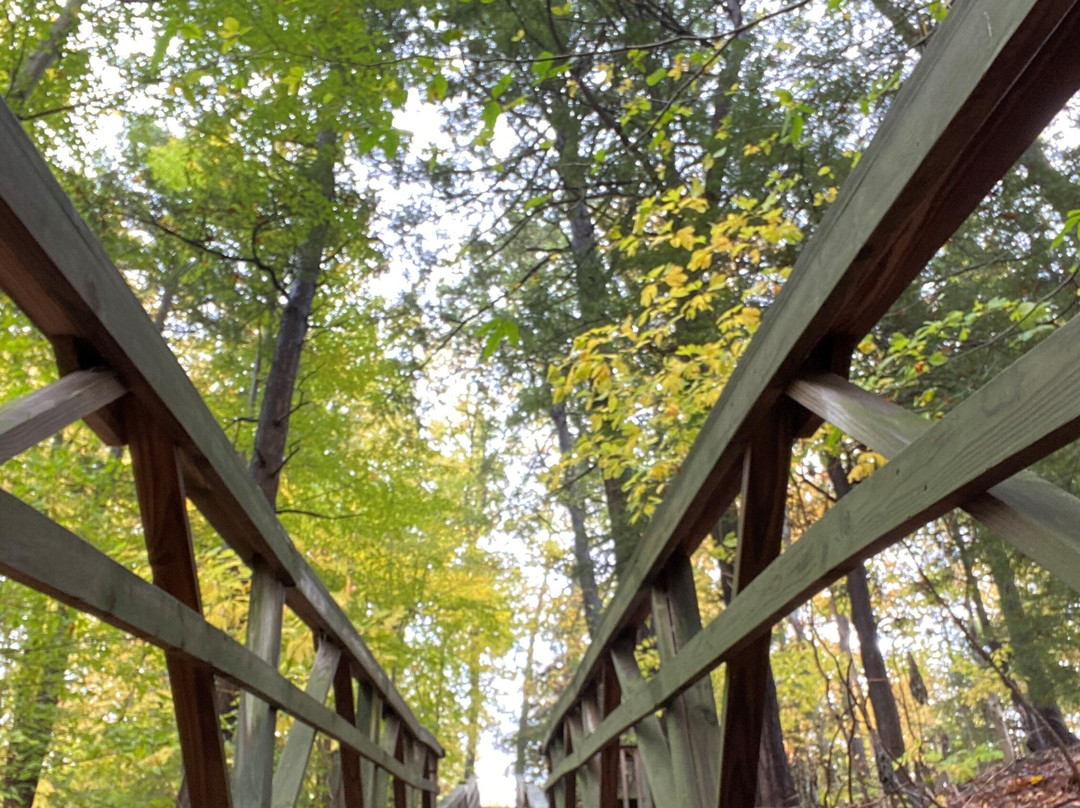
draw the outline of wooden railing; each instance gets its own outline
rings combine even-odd
[[[852,350],[1080,85],[1080,9],[1074,0],[962,0],[934,34],[924,56],[895,99],[877,135],[803,253],[736,369],[624,574],[590,647],[555,709],[543,744],[551,774],[545,786],[556,808],[613,808],[617,803],[620,735],[633,727],[648,782],[659,804],[704,808],[741,808],[754,805],[771,630],[777,621],[857,564],[927,522],[959,506],[1076,589],[1080,589],[1080,501],[1022,469],[1080,435],[1080,321],[1071,321],[933,424],[859,389],[846,380]],[[792,443],[825,420],[891,459],[887,465],[850,492],[782,554],[781,543]],[[741,499],[733,601],[718,617],[703,628],[688,558],[738,495]],[[645,681],[633,656],[637,632],[649,613],[661,660],[655,676]],[[722,663],[727,667],[720,719],[708,674]]]
[[[108,443],[129,445],[153,580],[150,584],[16,497],[0,490],[0,572],[164,649],[191,805],[197,808],[233,806],[293,806],[299,794],[316,731],[340,741],[343,790],[348,808],[386,804],[391,781],[395,807],[434,806],[439,743],[415,718],[347,617],[296,548],[203,401],[112,262],[77,213],[6,106],[0,110],[0,286],[53,344],[62,379],[0,408],[0,462],[82,418]],[[246,647],[204,620],[185,500],[189,499],[253,571]],[[309,625],[317,640],[316,659],[305,691],[295,686],[278,671],[284,605]],[[232,781],[230,785],[215,703],[215,675],[242,689]],[[274,770],[274,710],[297,718]],[[323,704],[333,688],[335,710]]]

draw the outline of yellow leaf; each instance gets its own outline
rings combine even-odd
[[[653,301],[655,299],[658,292],[658,286],[655,284],[650,284],[642,290],[640,301],[642,306],[649,306]]]
[[[708,248],[702,248],[694,251],[687,266],[689,270],[705,269],[710,265],[712,256],[712,250]]]
[[[866,355],[870,355],[877,349],[877,345],[871,338],[867,337],[858,345],[858,350]]]
[[[694,229],[691,225],[680,229],[675,235],[670,238],[670,245],[688,250],[693,248],[695,240],[694,233]]]

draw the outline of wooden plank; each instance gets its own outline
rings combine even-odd
[[[634,725],[640,757],[651,789],[662,795],[677,795],[668,741],[664,729],[658,716],[650,714]],[[634,655],[634,641],[629,635],[625,635],[612,646],[611,657],[614,669],[619,679],[624,697],[637,696],[646,688],[646,682],[641,673]]]
[[[0,463],[4,462],[54,434],[62,428],[88,416],[126,394],[126,389],[115,373],[107,370],[81,370],[70,374],[53,383],[0,406]]]
[[[886,466],[856,487],[750,584],[719,617],[697,635],[648,684],[647,692],[623,701],[619,708],[551,774],[550,783],[577,768],[603,745],[690,686],[718,664],[743,650],[788,612],[860,562],[922,524],[967,501],[1080,435],[1080,321],[1075,318],[1026,354],[911,443]]]
[[[183,485],[177,454],[170,438],[134,408],[129,406],[125,423],[129,437],[133,471],[150,566],[155,584],[194,612],[201,614],[202,608]],[[167,649],[166,658],[189,797],[192,808],[219,808],[230,804],[229,782],[216,705],[216,690],[212,667]]]
[[[760,432],[752,438],[744,459],[739,518],[737,551],[732,589],[733,601],[779,555],[787,502],[787,490],[796,420],[795,407],[783,402],[774,408],[770,430]],[[719,798],[711,801],[710,806],[754,805],[756,801],[760,743],[764,714],[771,634],[766,633],[751,642],[743,651],[729,659],[726,667],[720,759]]]
[[[273,777],[272,808],[293,808],[299,799],[316,733],[315,727],[296,721],[290,732]],[[325,701],[330,691],[341,656],[341,650],[324,636],[319,639],[316,655],[305,691],[307,695],[320,704]]]
[[[370,684],[360,679],[357,690],[358,700],[356,724],[357,728],[374,743],[378,743],[381,726],[382,704],[381,698]],[[376,767],[370,760],[361,760],[361,775],[364,786],[364,794],[365,802],[369,807],[373,805]]]
[[[430,750],[425,750],[425,757],[424,778],[438,782],[438,759],[432,754]],[[422,808],[436,808],[436,795],[428,792],[423,792],[421,802]]]
[[[569,777],[556,780],[550,779],[543,787],[553,808],[576,808],[576,799],[572,792],[574,778]],[[559,769],[568,756],[566,751],[564,737],[560,735],[555,738],[548,747],[546,756],[549,772],[553,772]]]
[[[239,715],[235,738],[235,756],[232,784],[233,801],[236,808],[268,808],[271,804],[275,746],[276,711],[267,703],[250,693],[242,692],[240,698]],[[280,658],[285,589],[264,564],[256,560],[252,568],[246,647],[277,670]]]
[[[341,776],[341,787],[344,800],[344,808],[364,808],[363,789],[364,784],[361,771],[361,757],[354,751],[342,745],[339,749]],[[366,728],[358,721],[352,678],[347,660],[342,659],[339,663],[334,680],[334,698],[336,710],[342,718],[362,731]]]
[[[7,492],[0,490],[0,574],[10,577],[161,648],[204,665],[282,710],[358,751],[363,757],[409,780],[413,776],[352,725],[290,683],[278,671],[174,597],[147,582]],[[411,784],[437,793],[435,782],[424,781]]]
[[[599,765],[600,787],[600,808],[617,808],[618,801],[620,770],[620,745],[618,739],[601,750]],[[604,718],[616,709],[621,698],[621,690],[613,666],[609,664],[603,674],[599,693],[596,700],[596,714],[598,720]],[[599,724],[599,720],[590,723],[594,726]]]
[[[600,775],[597,754],[606,744],[597,748],[577,769],[577,785],[576,792],[581,804],[582,808],[600,808]],[[584,745],[589,735],[599,724],[592,712],[591,697],[586,697],[582,702],[579,710],[567,716],[567,728],[572,748]]]
[[[1076,528],[1080,523],[1080,500],[1030,471],[1021,472],[961,504],[961,508],[1075,590],[1080,592],[1080,537]],[[788,395],[852,437],[888,458],[896,455],[908,444],[934,425],[930,422],[837,376],[827,374],[796,381],[788,390]]]
[[[1080,85],[1080,13],[1074,0],[986,0],[956,6],[936,31],[922,59],[893,102],[879,132],[799,258],[793,272],[730,379],[634,555],[588,652],[551,714],[546,745],[564,715],[595,676],[613,638],[632,625],[642,609],[645,594],[676,547],[696,547],[731,501],[738,486],[743,451],[750,437],[764,426],[769,408],[789,382],[812,367],[828,367],[878,320],[931,256]]]
[[[405,769],[397,760],[397,752],[401,729],[401,723],[394,714],[384,715],[380,733],[379,746],[388,757],[395,760],[395,762],[400,769]],[[372,780],[371,805],[381,808],[387,804],[388,790],[388,767],[376,768]]]
[[[287,591],[287,605],[314,630],[330,635],[373,683],[410,730],[441,757],[443,750],[434,737],[420,725],[345,615],[293,544],[216,421],[123,278],[60,187],[14,115],[0,103],[0,194],[0,286],[48,338],[68,345],[73,338],[121,376],[149,419],[171,434],[191,471],[188,495],[234,550],[246,561],[261,556],[281,582],[296,584]]]
[[[716,713],[716,703],[711,681],[704,678],[673,701],[664,714],[675,785],[674,793],[679,803],[689,807],[710,808],[715,803],[720,749],[719,726]],[[689,558],[684,553],[676,553],[670,559],[664,576],[652,592],[652,619],[662,666],[676,657],[680,648],[701,630],[700,612]]]

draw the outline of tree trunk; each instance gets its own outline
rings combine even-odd
[[[861,562],[846,577],[848,595],[851,603],[852,620],[860,643],[860,654],[876,725],[877,733],[885,752],[895,761],[902,757],[905,750],[900,717],[887,670],[879,646],[876,619],[873,610],[865,566]],[[852,487],[841,463],[838,459],[829,464],[828,472],[839,499],[848,493]]]
[[[280,320],[274,352],[266,382],[250,465],[251,472],[269,502],[273,504],[276,500],[282,470],[286,460],[286,444],[304,341],[306,337],[330,222],[322,221],[313,225],[298,250],[295,260],[296,275]],[[325,199],[332,202],[335,191],[334,168],[336,160],[337,134],[332,129],[323,129],[317,134],[315,158],[308,171],[308,179],[316,184]]]
[[[1079,739],[1069,730],[1059,705],[1053,681],[1048,674],[1040,651],[1034,642],[1031,627],[1023,605],[1007,549],[999,538],[983,533],[983,542],[991,572],[999,593],[1000,606],[1012,646],[1011,662],[1014,668],[1027,685],[1027,697],[1040,716],[1030,715],[1028,711],[1021,709],[1024,719],[1028,747],[1033,751],[1050,748],[1056,745],[1049,733],[1053,731],[1066,745],[1080,743]]]
[[[85,0],[68,0],[51,27],[48,38],[22,63],[12,80],[7,95],[8,104],[18,113],[23,112],[29,99],[48,69],[59,57],[61,49],[78,20],[78,15]]]
[[[561,498],[570,516],[573,533],[574,576],[581,590],[586,623],[591,636],[597,630],[602,607],[596,577],[594,561],[591,556],[583,505],[576,499],[572,482],[567,480]],[[573,439],[569,429],[564,402],[551,406],[550,415],[554,424],[560,451],[564,457],[569,455],[573,448]]]
[[[517,736],[515,740],[515,759],[514,774],[524,776],[527,766],[527,752],[528,742],[527,733],[530,708],[530,699],[534,686],[534,669],[536,640],[539,633],[540,624],[546,603],[549,570],[545,566],[545,572],[530,625],[525,666],[523,673],[522,697],[519,715]]]

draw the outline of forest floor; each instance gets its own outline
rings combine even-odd
[[[1044,751],[1020,758],[1013,763],[988,770],[960,788],[946,800],[946,808],[1080,808],[1080,786],[1073,781],[1073,769],[1067,765],[1060,750]],[[1080,764],[1080,745],[1070,749],[1072,759]]]

